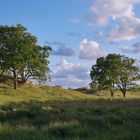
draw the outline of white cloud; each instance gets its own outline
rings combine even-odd
[[[138,18],[133,17],[129,18],[122,18],[119,23],[118,27],[111,33],[110,32],[109,39],[111,41],[116,41],[127,40],[131,40],[137,38],[139,35],[140,37],[140,19]]]
[[[73,48],[68,47],[63,43],[59,41],[55,41],[53,42],[46,42],[46,44],[50,45],[52,48],[52,55],[61,56],[74,56],[76,54],[75,50],[71,49]]]
[[[76,54],[74,50],[72,48],[68,47],[58,47],[57,50],[53,49],[52,53],[53,55],[64,56],[74,56]]]
[[[103,26],[108,24],[109,19],[112,18],[114,20],[124,17],[131,17],[135,16],[134,7],[134,5],[138,3],[139,1],[140,3],[140,0],[96,0],[92,6],[91,7],[87,15],[87,19],[89,23],[89,24],[94,25],[96,21],[99,25],[103,25]]]
[[[97,24],[101,26],[105,26],[110,24],[107,23],[112,22],[116,23],[117,26],[111,33],[110,32],[108,37],[109,41],[116,41],[127,40],[131,40],[137,38],[139,35],[140,37],[140,18],[137,18],[135,12],[135,6],[140,3],[140,0],[95,0],[95,1],[90,8],[86,16],[86,21],[87,19],[88,24],[93,25]]]
[[[98,43],[93,41],[88,41],[87,39],[83,39],[81,42],[80,49],[80,53],[79,58],[82,59],[93,60],[99,57],[101,57],[105,55],[105,52],[101,50],[101,49]]]
[[[90,82],[89,69],[87,67],[80,64],[74,64],[69,62],[64,59],[64,60],[61,61],[59,65],[55,70],[51,77],[52,77],[52,79],[50,83],[48,84],[51,85],[59,85],[65,87],[70,87],[75,88],[79,87],[88,86],[89,82]]]
[[[140,70],[140,59],[136,61],[136,65]]]

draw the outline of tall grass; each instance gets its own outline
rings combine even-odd
[[[1,83],[0,88],[0,140],[119,140],[140,140],[140,97],[139,93],[128,93],[126,100],[117,95],[112,100],[108,95],[105,91],[96,95],[87,95],[76,91],[70,90],[65,90],[58,87],[39,87],[25,86],[21,87],[16,91],[11,88],[11,87]]]
[[[116,100],[109,101],[104,100],[96,101],[92,101],[73,101],[69,102],[65,101],[41,102],[37,102],[33,101],[29,102],[13,103],[6,104],[0,106],[0,139],[5,140],[11,139],[13,140],[28,139],[35,140],[40,139],[45,140],[58,139],[62,140],[62,139],[66,140],[73,139],[92,139],[99,140],[118,139],[122,140],[125,139],[129,139],[134,140],[139,139],[140,135],[140,104],[139,100],[132,100],[124,101],[120,100],[116,101]]]

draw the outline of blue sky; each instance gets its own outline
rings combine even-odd
[[[54,49],[50,58],[50,66],[52,71],[51,76],[51,82],[47,82],[47,84],[52,85],[60,85],[64,87],[74,87],[72,88],[87,86],[90,81],[89,72],[91,67],[95,62],[98,57],[104,56],[110,53],[119,53],[137,59],[137,64],[140,68],[140,0],[0,0],[0,25],[15,25],[18,23],[22,24],[29,30],[27,31],[38,37],[38,43],[41,45],[49,45]]]

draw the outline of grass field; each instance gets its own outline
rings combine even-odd
[[[107,92],[101,92],[94,95],[89,95],[78,92],[79,91],[61,89],[60,87],[35,86],[27,85],[18,88],[16,91],[12,89],[12,87],[4,84],[0,84],[0,140],[139,140],[140,138],[140,91],[136,92],[129,92],[124,100],[121,93],[117,92],[114,98],[110,98],[110,94]]]

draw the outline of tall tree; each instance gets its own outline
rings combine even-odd
[[[10,71],[13,73],[14,85],[14,89],[18,88],[17,87],[17,77],[18,75],[22,75],[22,79],[25,81],[31,76],[35,77],[36,76],[40,77],[43,73],[45,76],[45,69],[46,71],[49,69],[48,66],[49,61],[48,60],[49,53],[51,49],[49,47],[45,47],[41,48],[41,47],[37,45],[37,38],[29,33],[28,33],[26,28],[23,26],[19,24],[15,25],[17,26],[0,26],[0,68],[4,71]],[[42,71],[40,70],[38,69],[42,69]],[[26,72],[26,77],[25,75]],[[36,71],[36,75],[35,73]]]
[[[140,78],[139,74],[139,70],[138,67],[137,67],[134,65],[135,61],[134,59],[128,57],[122,56],[121,57],[121,62],[118,67],[119,67],[119,71],[116,84],[117,84],[117,85],[123,94],[124,98],[126,96],[126,92],[129,87],[129,86],[133,85],[133,83],[134,81],[139,79]]]
[[[113,97],[115,89],[115,83],[117,79],[116,74],[117,74],[116,69],[117,71],[117,63],[119,56],[118,56],[114,54],[110,54],[106,57],[101,57],[97,59],[96,64],[92,66],[92,70],[91,70],[90,74],[92,81],[93,84],[91,85],[95,85],[95,83],[98,87],[98,89],[109,89],[111,96],[112,97]]]
[[[116,54],[109,54],[105,57],[102,57],[98,58],[95,65],[93,65],[90,74],[92,82],[90,85],[94,86],[95,89],[95,85],[100,89],[109,89],[111,94],[111,97],[113,97],[115,89],[115,87],[117,87],[118,86],[122,93],[125,98],[126,91],[128,87],[128,86],[132,84],[135,79],[136,81],[139,77],[139,69],[135,66],[134,65],[134,59],[123,56]]]
[[[28,62],[25,58],[23,65],[24,64],[22,69],[19,74],[20,74],[23,83],[27,81],[30,77],[34,78],[38,80],[43,80],[43,81],[47,80],[48,77],[49,79],[49,74],[48,74],[50,70],[48,66],[49,63],[48,58],[50,54],[51,48],[47,46],[42,47],[40,46],[34,46],[34,47],[31,53],[30,54],[30,58],[28,58]]]
[[[92,68],[90,72],[90,76],[92,81],[92,83],[90,83],[91,87],[95,90],[104,88],[103,87],[103,79],[106,79],[102,77],[106,76],[104,75],[105,59],[104,57],[101,57],[96,60],[96,64],[92,66]]]
[[[115,85],[117,81],[118,76],[120,68],[119,65],[121,62],[121,56],[117,54],[109,54],[106,56],[105,67],[105,71],[104,69],[105,73],[105,80],[106,82],[104,83],[109,90],[110,90],[111,96],[112,98],[114,95],[115,89]]]

